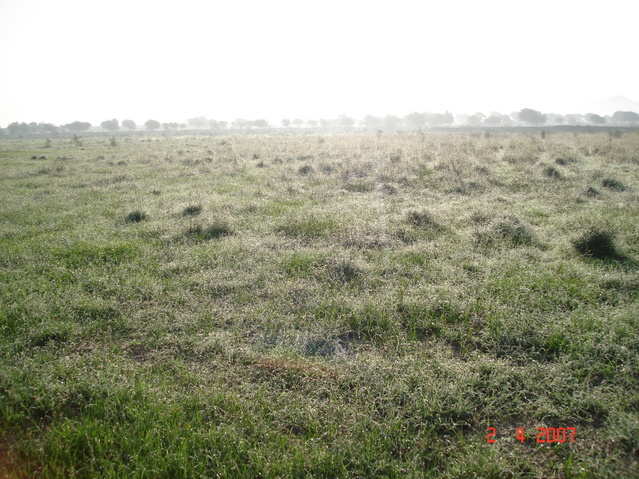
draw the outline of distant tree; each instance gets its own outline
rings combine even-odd
[[[187,120],[187,123],[190,128],[201,129],[209,128],[210,127],[210,123],[208,119],[203,116],[199,116]]]
[[[211,118],[208,122],[209,124],[209,128],[215,130],[220,129],[220,122],[216,120],[212,119]]]
[[[578,125],[585,122],[586,121],[584,115],[580,114],[568,114],[564,116],[564,120],[565,124],[570,125]]]
[[[402,121],[399,117],[392,115],[386,115],[383,122],[383,126],[385,130],[395,130],[402,122]]]
[[[286,128],[290,127],[291,123],[291,121],[289,119],[285,118],[281,121],[282,126],[286,127]]]
[[[145,126],[147,130],[152,131],[158,130],[162,125],[157,121],[155,120],[150,119],[145,122]]]
[[[565,122],[565,118],[564,116],[559,114],[550,113],[545,115],[547,119],[546,123],[552,125],[560,125],[564,123]]]
[[[623,123],[639,123],[639,114],[634,112],[628,111],[617,111],[612,115],[612,119],[616,122]]]
[[[186,127],[186,124],[182,124],[175,122],[169,122],[165,123],[161,123],[163,124],[161,125],[165,131],[175,131],[179,129],[182,129]]]
[[[481,126],[484,121],[486,117],[483,113],[479,112],[477,112],[469,117],[466,121],[466,123],[470,126]]]
[[[499,126],[502,124],[503,116],[499,114],[494,112],[484,120],[484,125],[489,126]]]
[[[297,118],[292,121],[292,124],[298,128],[303,124],[303,120]]]
[[[344,115],[340,115],[339,120],[339,122],[340,126],[344,127],[349,128],[355,125],[355,120],[351,117]]]
[[[233,126],[237,128],[246,128],[250,126],[249,121],[243,118],[238,118],[233,122]]]
[[[523,108],[519,113],[519,120],[526,124],[541,125],[546,122],[546,118],[541,112],[528,108]]]
[[[269,123],[268,122],[266,119],[257,119],[253,121],[253,125],[258,128],[267,128],[269,127]]]
[[[59,132],[60,128],[53,124],[49,123],[39,123],[38,126],[38,131],[39,133],[48,134],[46,133],[52,134],[56,134]]]
[[[362,121],[362,125],[366,128],[372,130],[377,130],[381,128],[383,123],[383,121],[381,118],[370,115],[366,115]]]
[[[413,112],[414,113],[406,114],[404,118],[408,127],[411,128],[417,129],[425,126],[427,118],[427,114],[423,113]]]
[[[447,111],[443,114],[439,113],[424,113],[425,119],[425,123],[430,126],[442,126],[447,124],[451,124],[454,120],[453,115]]]
[[[597,125],[605,124],[607,120],[603,117],[599,115],[591,113],[587,113],[589,114],[586,114],[586,120],[591,123]]]
[[[228,124],[228,122],[226,121],[219,121],[218,124],[219,122],[219,127],[222,129],[226,129]]]
[[[329,121],[325,119],[320,119],[319,122],[321,128],[328,128],[329,126]]]
[[[20,136],[29,135],[30,131],[29,125],[24,122],[20,123],[18,122],[14,122],[9,124],[7,128],[8,131],[11,136]]]
[[[91,123],[85,122],[76,121],[71,123],[64,125],[63,126],[64,129],[72,131],[85,131],[91,128]]]
[[[313,128],[318,126],[318,121],[316,120],[308,120],[307,123],[310,127],[314,127]]]
[[[128,130],[131,131],[135,130],[137,126],[135,122],[132,120],[128,119],[122,121],[122,126]]]
[[[101,123],[102,128],[103,128],[110,131],[114,131],[119,130],[119,123],[117,119],[113,119],[109,120],[106,120]]]

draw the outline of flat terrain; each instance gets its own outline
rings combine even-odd
[[[12,477],[452,477],[639,477],[639,133],[589,133],[496,133],[421,133],[104,137],[0,140],[0,475]],[[517,439],[517,428],[524,428],[525,440]]]

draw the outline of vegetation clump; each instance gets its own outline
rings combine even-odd
[[[499,236],[515,246],[525,245],[529,245],[533,242],[534,236],[529,227],[521,223],[519,219],[515,217],[511,217],[496,224],[494,230],[497,234]]]
[[[147,219],[147,215],[143,212],[139,210],[137,210],[128,214],[125,221],[128,223],[138,223],[143,221]]]
[[[183,212],[182,213],[183,216],[194,216],[199,215],[202,211],[202,206],[199,204],[191,204],[184,208]]]
[[[361,275],[361,270],[351,262],[344,260],[337,262],[330,267],[330,273],[331,277],[342,283],[347,283],[353,281]]]
[[[314,171],[312,166],[308,165],[303,165],[298,169],[298,173],[303,176],[305,176],[313,172]]]
[[[556,168],[555,167],[550,165],[550,166],[545,167],[543,171],[544,176],[554,179],[561,179],[563,178],[563,174]]]
[[[595,227],[591,227],[583,234],[578,238],[573,241],[574,248],[582,255],[599,259],[607,259],[614,258],[619,256],[614,243],[614,235],[611,231],[601,228]]]
[[[187,231],[187,236],[200,240],[210,240],[232,235],[233,231],[228,223],[222,220],[217,220],[205,227],[198,225],[191,225]]]
[[[599,191],[593,187],[588,187],[588,188],[585,193],[586,196],[589,197],[596,197],[600,195]]]
[[[407,215],[407,221],[414,226],[419,227],[426,227],[437,228],[440,226],[432,214],[428,211],[410,211]]]
[[[624,184],[620,181],[616,179],[612,178],[607,178],[603,180],[602,181],[602,186],[608,189],[616,191],[624,191],[626,188]]]

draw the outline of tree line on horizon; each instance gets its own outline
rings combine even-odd
[[[158,130],[173,131],[189,129],[206,130],[243,129],[256,128],[260,129],[281,127],[286,128],[300,128],[304,125],[310,128],[352,128],[357,125],[368,130],[397,130],[403,128],[414,129],[451,126],[488,127],[578,125],[609,126],[639,126],[639,114],[631,111],[618,111],[609,116],[602,116],[594,113],[561,115],[551,113],[545,114],[529,108],[525,108],[509,115],[493,112],[488,116],[480,112],[471,115],[461,114],[455,117],[447,111],[443,113],[415,112],[403,116],[387,115],[380,117],[368,115],[358,121],[348,115],[340,115],[337,119],[304,120],[297,118],[293,119],[283,118],[279,126],[272,125],[265,119],[248,120],[240,117],[232,122],[214,120],[201,116],[188,119],[186,123],[161,123],[152,119],[148,120],[142,125],[137,125],[133,120],[127,119],[120,122],[116,119],[105,120],[100,125],[104,131],[114,132],[122,130],[133,131],[145,130],[153,132]],[[76,133],[88,131],[94,126],[90,122],[76,121],[58,126],[51,123],[39,123],[13,122],[0,131],[9,136],[50,135],[67,132]]]

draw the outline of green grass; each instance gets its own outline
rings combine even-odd
[[[522,133],[492,133],[489,138],[460,133],[340,135],[122,137],[115,149],[102,137],[55,138],[42,159],[41,140],[0,140],[0,446],[0,477],[636,477],[639,473],[639,317],[639,201],[639,135],[628,133],[612,140],[605,134],[553,134],[544,141]],[[539,427],[576,427],[575,443],[536,443]],[[485,441],[489,426],[497,429],[496,444]],[[516,427],[525,427],[525,443],[515,438]]]

